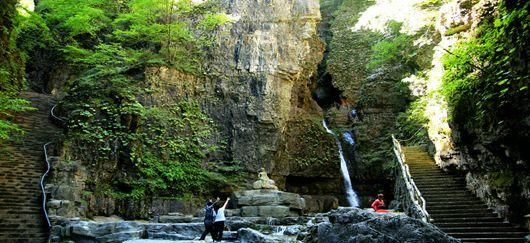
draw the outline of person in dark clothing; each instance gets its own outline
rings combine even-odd
[[[218,199],[214,202],[210,198],[206,204],[205,209],[205,214],[204,223],[205,229],[202,234],[200,238],[200,240],[204,240],[209,232],[213,239],[217,238],[216,237],[216,232],[214,227],[214,223],[216,214],[214,208],[214,204],[218,202],[220,198],[216,198]]]

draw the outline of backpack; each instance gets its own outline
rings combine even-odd
[[[204,223],[206,225],[212,225],[214,222],[215,217],[214,216],[214,212],[213,205],[211,206],[206,206],[205,210],[205,214]]]

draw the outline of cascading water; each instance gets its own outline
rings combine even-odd
[[[326,123],[323,119],[322,123],[324,127],[329,134],[333,135],[339,149],[339,151],[341,166],[340,164],[342,174],[344,178],[344,184],[346,191],[347,200],[351,207],[359,207],[359,200],[357,195],[353,189],[351,184],[351,180],[349,174],[346,161],[344,157],[342,146],[339,139],[338,138],[334,132],[328,128]],[[352,136],[352,141],[354,141]]]
[[[351,146],[355,146],[355,141],[352,134],[349,132],[344,132],[343,135],[343,137],[347,143],[348,142]]]

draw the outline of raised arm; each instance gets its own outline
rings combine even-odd
[[[229,196],[222,207],[224,209],[225,209],[230,199]]]

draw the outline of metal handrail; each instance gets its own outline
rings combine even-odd
[[[412,135],[407,139],[396,139],[393,135],[393,138],[400,142],[406,142],[412,140],[415,136],[417,134],[423,129],[426,129],[423,127],[421,127],[412,134],[414,135]]]
[[[63,124],[66,123],[66,119],[60,117],[55,115],[54,111],[57,106],[57,104],[55,105],[51,108],[50,113],[51,118],[60,122]]]
[[[405,156],[402,150],[402,147],[399,141],[392,134],[392,138],[394,146],[394,152],[397,158],[400,165],[401,170],[403,179],[405,183],[407,190],[415,207],[421,212],[421,219],[425,222],[429,222],[430,217],[426,209],[426,202],[421,193],[414,182],[410,173],[409,167],[406,163]]]
[[[51,166],[48,155],[48,146],[55,142],[51,141],[43,145],[44,155],[46,163],[46,172],[41,176],[40,185],[43,196],[42,206],[45,218],[48,225],[48,228],[51,228],[51,224],[47,210],[46,206],[47,198],[45,188],[44,181],[49,172],[51,168]],[[50,110],[49,117],[50,117],[52,121],[58,121],[62,127],[66,124],[66,119],[60,117],[55,115],[54,111],[57,106],[58,105],[54,105]]]
[[[46,172],[42,175],[40,182],[41,189],[43,194],[43,200],[42,205],[45,217],[46,220],[49,228],[51,227],[51,223],[47,212],[46,205],[46,194],[44,186],[44,180],[45,178],[48,174],[50,170],[50,163],[48,157],[47,149],[47,146],[54,142],[48,142],[43,146],[46,164],[47,166]]]

